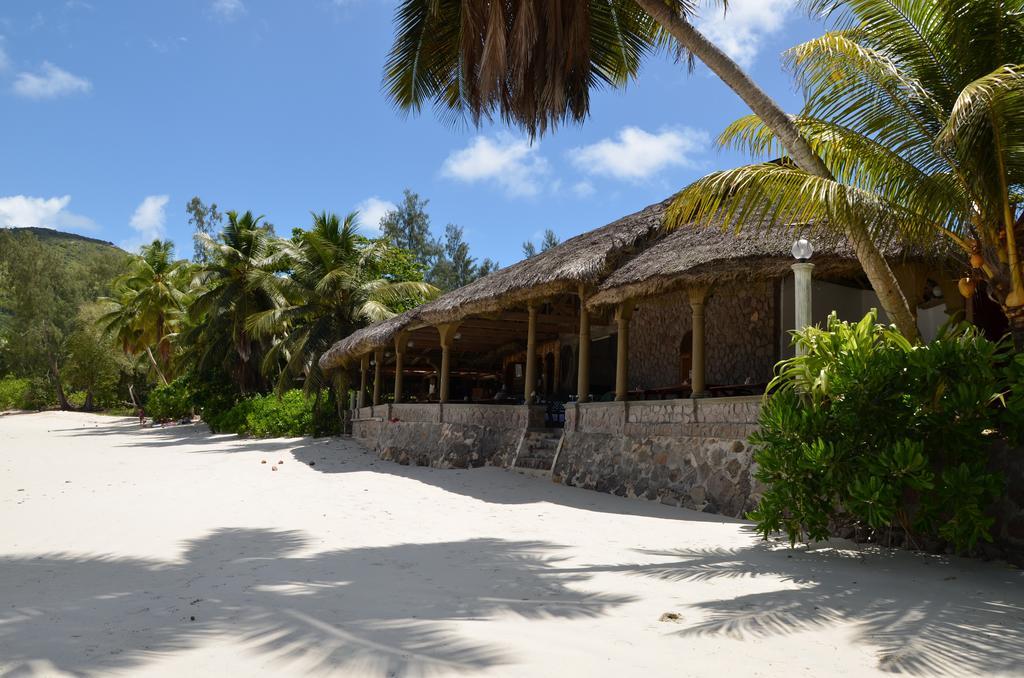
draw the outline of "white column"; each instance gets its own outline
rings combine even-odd
[[[794,329],[802,330],[812,324],[812,272],[815,264],[807,262],[799,262],[790,266],[794,272]],[[798,344],[797,349],[797,355],[805,354],[805,349]]]

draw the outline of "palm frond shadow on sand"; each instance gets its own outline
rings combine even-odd
[[[300,660],[308,670],[333,670],[354,675],[428,675],[442,670],[471,673],[515,660],[499,643],[482,643],[460,638],[448,622],[482,619],[508,613],[528,618],[551,617],[570,619],[600,616],[631,597],[580,593],[571,586],[591,576],[558,569],[557,546],[546,543],[480,539],[459,542],[413,544],[300,554],[308,545],[303,532],[250,529],[222,529],[188,542],[181,560],[169,562],[107,555],[55,554],[29,558],[0,558],[0,578],[6,595],[0,617],[0,669],[8,668],[8,675],[35,675],[56,669],[78,675],[138,667],[157,657],[195,648],[210,636],[229,636],[272,661]]]
[[[700,602],[694,606],[704,614],[678,632],[682,636],[725,636],[741,640],[769,641],[781,636],[853,624],[852,641],[882,648],[876,654],[880,670],[916,676],[1018,674],[1024,665],[1024,572],[1001,568],[997,564],[862,547],[859,551],[851,549],[849,542],[837,541],[814,550],[781,548],[766,542],[740,549],[688,549],[643,552],[645,556],[664,559],[659,563],[581,568],[577,572],[590,573],[610,571],[677,582],[706,582],[723,579],[766,578],[783,584],[766,591]]]

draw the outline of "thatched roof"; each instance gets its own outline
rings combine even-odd
[[[615,221],[605,226],[569,239],[557,246],[479,279],[408,312],[358,331],[337,343],[321,357],[320,366],[324,370],[334,369],[347,360],[375,349],[388,346],[398,332],[428,324],[437,324],[459,320],[468,316],[491,313],[525,303],[529,300],[564,293],[576,293],[580,285],[596,286],[620,261],[659,229],[670,201],[666,200]]]
[[[604,226],[569,239],[557,246],[452,291],[421,307],[420,319],[430,324],[454,321],[467,316],[493,312],[524,303],[529,300],[561,293],[576,293],[580,285],[596,285],[606,276],[629,254],[660,228],[670,201],[666,200]]]
[[[337,342],[326,352],[320,357],[319,364],[321,369],[328,370],[336,368],[344,364],[349,359],[389,345],[396,335],[415,321],[422,306],[418,307],[358,330],[347,337]]]
[[[847,239],[823,228],[795,228],[783,227],[768,229],[762,226],[750,225],[738,232],[709,227],[686,225],[652,240],[650,246],[633,256],[604,280],[594,295],[588,299],[588,306],[594,307],[618,303],[631,298],[656,295],[693,286],[749,280],[772,280],[788,275],[794,262],[791,251],[794,240],[801,234],[811,240],[815,249],[812,261],[815,265],[815,277],[821,279],[850,277],[862,274],[862,269]],[[922,260],[922,253],[896,245],[884,246],[882,252],[889,260]]]
[[[613,304],[635,297],[651,296],[694,285],[743,280],[774,279],[787,275],[793,262],[790,251],[796,232],[802,229],[747,227],[738,233],[712,228],[681,227],[669,233],[661,229],[670,198],[597,229],[567,240],[560,245],[459,288],[419,307],[356,332],[334,345],[319,361],[322,369],[329,370],[373,350],[390,347],[398,332],[489,314],[523,305],[526,301],[577,292],[581,285],[597,290],[586,302],[591,307]],[[859,276],[862,270],[846,240],[822,228],[806,230],[816,249],[813,259],[816,278]],[[899,247],[889,247],[882,251],[888,258],[922,259]]]

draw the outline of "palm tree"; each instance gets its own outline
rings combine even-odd
[[[723,219],[726,227],[738,227],[752,217],[822,223],[841,228],[851,221],[866,223],[878,239],[908,238],[931,243],[946,241],[961,252],[974,272],[960,284],[968,296],[981,278],[1007,316],[1018,350],[1024,350],[1024,272],[1019,249],[1024,219],[1024,0],[815,0],[812,8],[836,18],[835,30],[788,51],[788,60],[808,95],[805,110],[793,121],[830,169],[832,180],[819,177],[786,160],[713,173],[684,190],[673,207],[670,221]],[[757,155],[786,153],[770,126],[754,115],[732,123],[719,140]]]
[[[200,372],[215,367],[217,363],[230,374],[243,394],[263,388],[260,369],[267,345],[247,327],[247,319],[253,314],[283,305],[284,301],[278,290],[277,275],[283,271],[284,253],[268,228],[261,224],[262,216],[255,218],[250,210],[241,215],[229,210],[227,224],[216,239],[206,234],[198,235],[208,258],[196,277],[195,297],[189,309],[190,326],[184,343],[191,347],[193,361]]]
[[[184,288],[186,273],[185,262],[173,259],[174,247],[171,241],[154,240],[151,244],[142,247],[139,256],[132,264],[129,270],[115,285],[116,296],[102,299],[108,310],[100,316],[99,322],[104,329],[114,335],[126,353],[133,355],[146,354],[154,371],[162,383],[167,384],[171,367],[172,337],[176,331],[186,303]]]
[[[475,123],[498,114],[503,121],[522,126],[534,135],[566,121],[582,122],[589,111],[591,89],[602,86],[620,87],[637,74],[642,58],[662,46],[670,46],[692,63],[698,58],[733,90],[774,133],[796,164],[809,174],[829,181],[834,177],[791,118],[735,62],[689,23],[697,4],[692,0],[411,0],[403,0],[395,13],[396,37],[385,68],[385,87],[391,99],[403,110],[418,112],[429,100],[450,119],[468,111]],[[889,317],[909,338],[918,336],[914,317],[890,267],[872,239],[866,224],[851,220],[845,223],[847,236]],[[725,7],[728,0],[710,0],[710,4]]]
[[[420,303],[435,296],[439,291],[428,283],[393,281],[380,277],[381,263],[389,248],[385,242],[367,240],[358,235],[358,213],[352,212],[341,221],[337,215],[325,211],[314,215],[312,227],[309,231],[298,231],[291,241],[282,245],[292,273],[287,277],[277,277],[273,280],[283,304],[249,315],[247,329],[257,336],[277,339],[264,359],[265,371],[272,371],[283,359],[284,367],[279,373],[276,390],[281,393],[297,380],[302,380],[305,392],[319,397],[321,390],[328,386],[318,364],[319,358],[334,342],[366,324],[394,316],[397,306]]]

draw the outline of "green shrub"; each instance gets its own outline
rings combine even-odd
[[[862,529],[874,534],[904,535],[910,545],[946,542],[961,552],[972,549],[979,539],[989,540],[993,519],[987,512],[1002,487],[1002,478],[988,470],[989,453],[996,438],[1020,436],[1020,420],[1024,415],[1024,356],[1011,354],[1006,344],[993,344],[968,325],[950,326],[930,345],[913,345],[892,328],[878,325],[874,311],[857,324],[839,322],[833,313],[824,329],[812,328],[796,333],[795,339],[808,353],[781,363],[761,411],[760,431],[750,439],[758,447],[756,477],[768,487],[752,518],[763,536],[783,530],[794,544],[797,539],[822,540],[839,530]]]
[[[67,392],[65,397],[72,408],[77,409],[83,408],[87,399],[87,395],[86,391],[80,390],[72,391]]]
[[[29,379],[7,376],[0,379],[0,411],[20,409],[32,409],[28,401],[29,392],[31,383]]]
[[[253,397],[240,401],[227,411],[210,416],[206,421],[215,432],[229,432],[260,437],[289,437],[309,435],[313,434],[313,400],[305,397],[301,390],[289,390],[279,398],[274,394]]]
[[[40,411],[57,407],[57,399],[56,392],[52,383],[47,377],[41,376],[37,376],[28,378],[29,385],[24,397],[24,401],[25,409],[36,410]]]
[[[150,392],[146,401],[146,414],[156,421],[167,421],[181,419],[186,416],[190,417],[196,407],[196,395],[191,381],[185,377],[181,377],[165,385],[159,386]]]
[[[235,433],[243,435],[248,433],[247,423],[248,415],[252,408],[253,399],[246,399],[238,402],[226,409],[205,408],[203,416],[205,421],[214,433]]]

